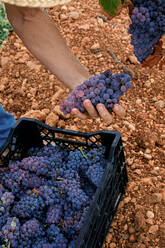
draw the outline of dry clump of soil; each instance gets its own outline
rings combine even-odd
[[[112,130],[116,130],[121,132],[126,158],[129,182],[125,197],[120,205],[103,247],[114,248],[135,248],[161,248],[165,247],[165,219],[164,217],[165,207],[165,124],[164,120],[165,114],[165,68],[161,71],[156,67],[149,69],[141,66],[133,55],[133,49],[130,43],[130,37],[127,32],[130,22],[127,9],[124,9],[121,14],[112,20],[108,20],[104,15],[98,3],[93,0],[80,0],[63,6],[59,6],[49,9],[48,13],[51,19],[58,27],[72,51],[87,68],[91,74],[97,74],[109,68],[113,73],[122,72],[122,65],[116,62],[109,54],[109,50],[113,51],[119,61],[123,63],[134,72],[133,87],[126,95],[122,97],[121,104],[127,109],[127,116],[123,120],[114,115],[114,122],[109,126],[101,120],[92,120],[82,121],[69,115],[65,116],[60,112],[59,107],[61,100],[65,98],[70,91],[38,61],[29,53],[15,33],[10,34],[8,43],[4,41],[0,53],[1,60],[0,69],[0,102],[7,111],[13,113],[17,120],[23,116],[35,118],[42,121],[51,126],[88,132],[105,129]]]

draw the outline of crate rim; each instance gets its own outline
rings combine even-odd
[[[89,132],[75,131],[70,129],[66,129],[62,128],[52,127],[48,125],[43,122],[33,118],[20,118],[12,127],[9,133],[8,137],[6,141],[0,148],[0,156],[6,150],[14,134],[16,129],[18,128],[21,123],[26,122],[32,123],[32,122],[50,130],[50,131],[58,133],[62,133],[65,135],[69,135],[83,137],[85,136],[87,138],[94,135],[105,134],[112,134],[116,136],[111,145],[111,149],[115,148],[115,144],[118,143],[118,142],[121,137],[121,133],[118,131],[113,131],[105,129],[93,132]]]

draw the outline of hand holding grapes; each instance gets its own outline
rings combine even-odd
[[[125,111],[120,105],[120,99],[119,97],[123,95],[131,86],[132,88],[132,83],[130,82],[131,78],[129,75],[123,72],[119,74],[112,75],[111,70],[107,70],[99,75],[93,76],[83,82],[83,84],[77,86],[71,93],[66,100],[62,102],[60,107],[61,111],[65,114],[71,113],[77,116],[78,118],[83,119],[91,118],[95,119],[99,117],[103,119],[105,122],[110,123],[112,122],[112,117],[111,113],[113,112],[121,117],[125,117]]]
[[[89,118],[95,119],[100,117],[104,121],[109,124],[110,123],[113,121],[113,117],[112,116],[109,112],[104,105],[104,104],[99,103],[98,105],[97,103],[96,109],[93,105],[90,100],[86,99],[83,103],[85,108],[87,112],[88,113],[81,113],[78,109],[74,108],[72,109],[71,113],[76,116],[76,117],[80,119],[85,120]],[[125,109],[121,106],[117,104],[114,104],[113,111],[113,112],[121,118],[123,118],[124,117],[126,113]]]

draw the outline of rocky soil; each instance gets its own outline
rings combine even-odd
[[[123,64],[133,72],[134,76],[133,83],[134,87],[121,99],[121,104],[127,109],[127,114],[124,119],[120,119],[114,115],[114,122],[109,126],[100,119],[94,120],[81,121],[69,115],[65,116],[59,111],[59,107],[61,100],[68,96],[69,90],[53,75],[31,55],[13,31],[9,37],[9,42],[4,41],[0,51],[0,102],[7,111],[13,113],[17,120],[23,116],[35,118],[42,121],[51,126],[87,132],[105,129],[112,130],[116,130],[121,132],[126,158],[129,182],[125,197],[120,205],[103,247],[112,248],[161,248],[165,247],[165,139],[165,66],[162,71],[155,67],[151,69],[142,67],[133,55],[133,49],[130,43],[130,37],[127,32],[130,22],[127,9],[124,9],[120,15],[112,20],[108,20],[98,5],[98,1],[90,0],[75,1],[65,6],[59,6],[49,9],[48,13],[53,22],[57,25],[59,29],[65,38],[68,45],[74,53],[93,75],[109,69],[114,73],[121,72],[123,68]],[[109,54],[109,50],[116,56],[117,60]]]

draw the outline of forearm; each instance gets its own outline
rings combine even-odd
[[[48,16],[44,14],[42,10],[36,10],[27,9],[26,15],[24,15],[25,9],[8,5],[6,6],[8,17],[14,29],[17,34],[21,39],[30,52],[54,74],[67,86],[72,89],[89,77],[89,74],[85,68],[72,53],[66,44],[60,33],[54,24],[50,21]],[[28,13],[28,11],[34,11],[30,16]],[[12,17],[15,13],[16,17]]]

